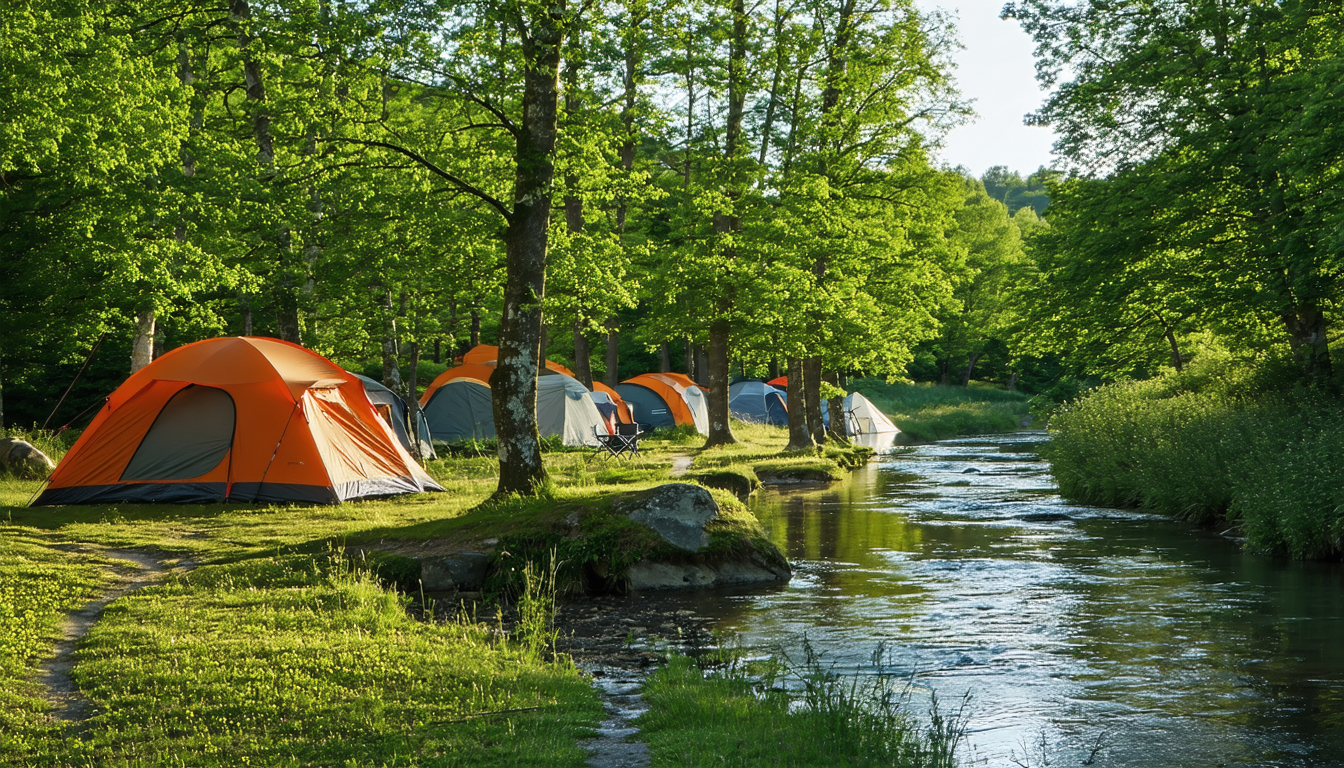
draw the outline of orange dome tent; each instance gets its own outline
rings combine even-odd
[[[708,422],[703,393],[695,383],[687,386],[665,374],[654,373],[638,375],[621,383],[617,389],[625,400],[635,405],[635,420],[652,428],[675,424],[690,424],[703,434],[708,434]]]
[[[781,376],[766,382],[769,386],[771,386],[782,389],[787,389],[787,376]]]
[[[326,359],[299,346],[276,339],[247,337],[208,339],[173,350],[131,376],[112,395],[51,476],[50,484],[34,505],[102,503],[196,503],[227,500],[236,501],[336,503],[355,498],[443,489],[419,468],[373,408],[360,381]]]

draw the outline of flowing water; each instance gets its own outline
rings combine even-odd
[[[1044,434],[1027,434],[953,441],[891,452],[829,490],[766,493],[755,505],[766,527],[795,564],[795,579],[782,589],[676,597],[755,650],[782,647],[795,656],[804,636],[841,672],[864,673],[877,643],[885,641],[889,665],[912,677],[912,707],[918,712],[935,691],[945,711],[970,692],[968,756],[973,764],[996,766],[1088,765],[1157,768],[1204,766],[1344,766],[1344,569],[1337,564],[1299,563],[1242,553],[1234,541],[1153,515],[1072,505],[1058,498],[1047,465],[1035,455]]]

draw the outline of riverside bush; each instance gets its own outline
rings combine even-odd
[[[1072,501],[1105,506],[1142,507],[1204,525],[1227,524],[1240,527],[1249,548],[1306,558],[1338,558],[1344,549],[1344,402],[1318,393],[1259,391],[1261,372],[1231,369],[1221,376],[1213,374],[1214,360],[1189,372],[1141,382],[1123,382],[1102,387],[1057,411],[1050,422],[1052,439],[1043,452],[1051,463],[1062,495]]]

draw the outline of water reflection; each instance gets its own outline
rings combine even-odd
[[[893,452],[831,489],[765,495],[756,507],[771,536],[797,565],[797,577],[785,589],[724,596],[698,606],[753,646],[797,643],[803,632],[841,666],[861,670],[878,640],[888,641],[895,665],[915,675],[919,687],[952,702],[968,689],[973,695],[972,741],[979,763],[1007,766],[1044,732],[1054,765],[1080,764],[1098,738],[1110,746],[1097,757],[1096,765],[1144,767],[1239,765],[1344,766],[1344,573],[1338,565],[1292,563],[1243,554],[1230,542],[1147,514],[1074,506],[1060,500],[1034,447],[1044,436],[1027,434],[1006,439],[957,441]]]

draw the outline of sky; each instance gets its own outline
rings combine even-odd
[[[940,8],[956,15],[958,34],[964,48],[955,54],[957,84],[964,98],[971,99],[977,117],[949,132],[937,157],[948,166],[963,166],[978,178],[993,165],[1004,165],[1025,177],[1043,165],[1051,166],[1054,137],[1051,128],[1023,126],[1023,116],[1040,108],[1046,94],[1038,86],[1035,75],[1032,40],[1016,22],[999,19],[1005,0],[916,0],[916,5],[925,10]]]

